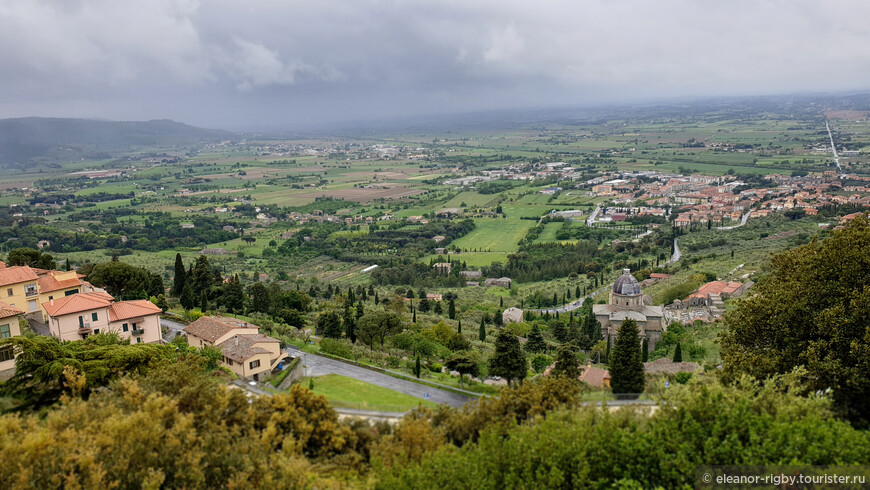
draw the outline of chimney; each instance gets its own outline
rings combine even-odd
[[[54,300],[52,299],[54,298],[50,299],[50,305],[53,306],[54,304]]]
[[[625,268],[624,270],[623,268],[623,273],[627,275],[628,274],[630,274],[630,270],[629,268]]]

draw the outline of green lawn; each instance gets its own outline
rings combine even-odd
[[[335,407],[394,412],[403,412],[419,406],[435,407],[436,404],[385,388],[380,387],[340,375],[331,374],[314,378],[314,392],[326,396]],[[303,381],[303,386],[308,386],[308,381]]]
[[[526,234],[529,229],[537,223],[533,220],[508,219],[496,218],[484,218],[475,220],[476,228],[466,235],[450,243],[462,249],[496,252],[512,252],[516,250],[517,244]]]

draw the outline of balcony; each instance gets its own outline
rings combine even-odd
[[[25,296],[28,298],[38,296],[38,291],[36,287],[32,287],[26,287],[25,290]]]
[[[146,331],[142,328],[135,328],[131,330],[132,335],[136,336],[140,336],[144,334],[145,332]]]
[[[88,335],[92,333],[92,329],[90,327],[80,326],[78,330],[78,334],[81,335]]]

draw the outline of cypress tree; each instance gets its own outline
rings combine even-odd
[[[363,316],[365,312],[364,313],[364,308],[362,302],[360,301],[361,302],[357,302],[355,314],[355,317],[357,320]]]
[[[482,316],[479,328],[479,339],[481,342],[485,341],[486,337],[485,322],[483,317]]]
[[[581,296],[581,290],[579,285],[577,285],[575,291],[575,297],[579,299]]]
[[[415,364],[415,375],[419,380],[421,373],[421,362],[419,354],[416,355]]]
[[[416,309],[412,307],[412,323],[416,323],[417,322],[416,315]]]
[[[676,346],[673,358],[673,362],[677,363],[678,362],[682,362],[682,358],[681,347],[680,343],[678,342]]]
[[[611,340],[610,335],[608,335],[606,348],[604,364],[608,364],[610,359],[611,344]]]
[[[194,304],[194,300],[190,285],[185,284],[180,296],[180,302],[184,309],[188,311],[193,308]]]
[[[455,319],[455,315],[456,313],[455,308],[455,304],[454,299],[450,298],[448,305],[448,316],[451,320]]]
[[[642,359],[643,363],[648,361],[649,353],[649,348],[648,341],[645,337],[642,342]]]
[[[458,322],[458,329],[457,333],[462,333],[462,331],[461,318]]]
[[[171,296],[180,297],[183,291],[186,281],[186,273],[180,253],[177,253],[175,260],[174,275],[173,285],[170,292]]]
[[[641,346],[638,340],[638,330],[637,323],[632,319],[625,319],[619,329],[613,349],[612,359],[610,363],[611,389],[614,394],[639,394],[643,392],[645,383],[644,374],[644,368],[642,360]]]
[[[499,305],[501,309],[503,306],[503,297],[500,297],[500,303]]]

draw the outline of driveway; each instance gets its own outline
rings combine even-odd
[[[432,387],[411,381],[401,379],[382,373],[325,357],[306,353],[290,345],[286,350],[291,356],[302,358],[306,376],[314,377],[329,374],[337,374],[402,393],[439,404],[444,404],[456,407],[460,407],[470,400],[476,399],[472,396],[468,396]]]

